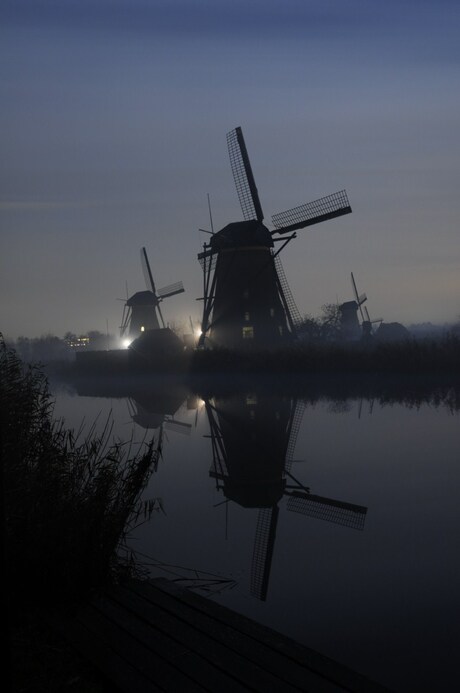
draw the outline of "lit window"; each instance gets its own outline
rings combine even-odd
[[[283,328],[282,326],[278,326],[279,332],[282,337],[283,334]]]
[[[140,330],[142,331],[140,332],[144,332],[145,330],[145,326],[141,326]]]
[[[246,326],[242,328],[242,335],[243,339],[253,339],[254,337],[254,330],[252,326]]]
[[[257,395],[255,394],[248,394],[246,398],[246,404],[249,405],[253,405],[257,404]]]
[[[248,322],[249,322],[250,318],[250,316],[249,312],[245,312],[244,317],[245,321]]]
[[[275,316],[275,310],[274,308],[270,308],[270,316],[273,317]]]

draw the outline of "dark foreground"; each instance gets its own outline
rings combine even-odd
[[[107,677],[121,691],[142,693],[204,691],[259,691],[263,693],[267,691],[349,691],[377,693],[387,690],[332,660],[230,610],[163,579],[150,581],[131,581],[125,586],[114,587],[84,609],[77,618],[60,624],[63,635]]]

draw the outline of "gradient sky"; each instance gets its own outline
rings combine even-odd
[[[127,283],[130,294],[145,288],[138,251],[145,245],[158,287],[182,279],[187,293],[164,301],[164,317],[178,322],[200,317],[202,274],[196,256],[207,237],[198,228],[210,228],[206,193],[211,197],[215,229],[242,218],[228,160],[225,135],[238,124],[242,126],[267,222],[272,214],[346,187],[354,214],[302,230],[282,253],[283,264],[300,312],[316,315],[325,303],[352,299],[350,272],[354,272],[359,291],[367,292],[370,316],[406,323],[455,321],[460,314],[460,5],[457,1],[283,0],[3,0],[0,17],[1,112],[0,209],[1,230],[0,329],[8,338],[94,329],[118,331]]]

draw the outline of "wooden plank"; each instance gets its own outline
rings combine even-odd
[[[283,686],[283,691],[309,691],[314,690],[323,693],[331,693],[344,689],[289,657],[277,651],[272,644],[267,645],[260,637],[255,638],[242,631],[239,615],[219,606],[219,618],[215,618],[214,609],[218,605],[194,594],[180,590],[177,594],[171,594],[166,590],[157,589],[156,582],[130,582],[130,591],[135,591],[145,600],[136,607],[145,613],[150,602],[152,615],[166,611],[174,617],[173,628],[186,640],[194,635],[186,627],[192,625],[197,634],[201,633],[204,648],[208,647],[209,639],[222,647],[223,665],[244,683],[253,685],[255,690],[262,691],[271,690],[271,686]],[[194,603],[196,598],[202,609],[198,609],[189,603],[189,597]],[[252,675],[250,667],[255,667],[256,676]],[[224,618],[231,614],[231,624]],[[276,633],[279,640],[284,637]],[[210,637],[205,638],[203,633]],[[223,615],[220,609],[224,609]]]
[[[143,583],[136,581],[129,584],[133,590],[140,590],[142,585],[152,585],[164,594],[168,594],[176,600],[176,604],[187,605],[191,608],[206,615],[220,623],[228,624],[238,632],[245,635],[254,640],[264,644],[271,652],[269,660],[269,666],[276,653],[314,673],[344,690],[355,691],[362,693],[388,693],[388,689],[383,686],[319,653],[273,630],[255,622],[242,615],[190,591],[186,590],[163,578],[160,578]]]
[[[60,627],[60,631],[106,676],[116,683],[117,688],[128,693],[155,693],[162,691],[169,693],[242,693],[246,691],[257,693],[308,691],[323,693],[350,691],[356,693],[383,693],[387,689],[310,649],[225,607],[163,579],[146,581],[130,581],[126,585],[114,587],[103,597],[95,601],[80,614],[77,619]]]
[[[212,690],[195,683],[192,679],[180,672],[175,666],[168,663],[151,650],[142,642],[134,638],[117,624],[109,620],[95,608],[89,607],[79,617],[79,621],[97,637],[112,649],[114,655],[113,659],[114,665],[117,660],[126,662],[140,673],[151,685],[156,686],[161,690],[170,693],[178,693],[178,691],[186,691],[192,693],[201,693]],[[132,686],[126,690],[131,692],[136,689]]]
[[[151,593],[156,590],[150,586],[146,589],[151,598],[147,600],[143,594],[120,588],[111,592],[111,597],[126,609],[131,611],[139,623],[141,619],[159,632],[161,637],[174,640],[184,648],[190,648],[201,663],[201,676],[195,680],[207,685],[211,674],[216,682],[212,689],[214,691],[222,690],[225,685],[231,685],[230,690],[237,692],[251,690],[260,693],[264,693],[269,690],[275,690],[282,685],[285,692],[290,693],[306,689],[291,686],[282,675],[281,678],[265,668],[265,663],[256,663],[247,657],[243,647],[238,647],[239,634],[232,630],[227,633],[227,637],[222,638],[222,631],[229,630],[224,624],[218,624],[218,629],[211,630],[208,626],[209,618],[185,607],[174,603],[165,606],[166,601],[171,602],[170,598],[156,591],[157,601]],[[191,676],[189,669],[191,661],[183,662],[176,660],[176,666],[183,667],[185,663],[187,673]]]
[[[51,625],[68,641],[110,681],[115,681],[118,689],[127,693],[161,693],[162,689],[153,682],[147,679],[134,667],[126,661],[119,657],[110,645],[82,623],[76,620],[64,622],[51,621]]]
[[[218,691],[226,691],[228,688],[236,693],[242,693],[248,690],[247,686],[239,683],[227,667],[226,653],[218,650],[211,638],[200,638],[200,633],[185,627],[183,623],[164,614],[136,594],[122,589],[116,589],[116,601],[105,599],[96,605],[102,614],[136,640],[142,643],[157,656],[171,665],[180,672],[202,686],[203,690]],[[248,678],[255,672],[246,672]],[[204,650],[206,657],[202,656]]]

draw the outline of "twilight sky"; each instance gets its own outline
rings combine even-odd
[[[0,11],[1,156],[0,161],[0,331],[10,338],[95,330],[118,332],[127,282],[129,294],[145,288],[140,262],[140,247],[146,246],[157,287],[183,279],[186,293],[163,302],[165,318],[179,322],[201,316],[202,274],[196,256],[207,236],[197,230],[210,227],[206,195],[210,194],[215,229],[242,218],[228,160],[225,134],[239,124],[243,129],[267,224],[271,215],[346,187],[354,214],[302,230],[281,254],[284,268],[301,313],[319,314],[322,304],[352,299],[350,272],[354,272],[359,291],[367,293],[369,313],[388,322],[453,321],[460,315],[460,4],[455,0],[5,0]]]

